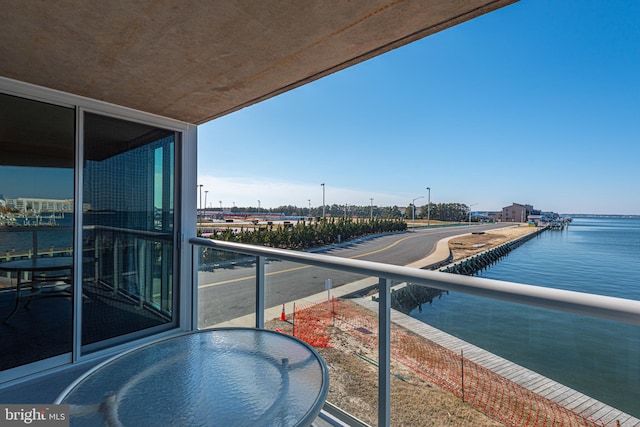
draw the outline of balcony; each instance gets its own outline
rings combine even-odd
[[[442,416],[463,421],[468,414],[485,414],[488,425],[529,425],[533,423],[551,425],[639,426],[640,420],[577,391],[426,325],[392,308],[407,283],[411,284],[412,295],[420,300],[419,289],[433,288],[469,294],[584,316],[605,319],[614,327],[637,327],[640,323],[640,302],[463,276],[317,254],[193,238],[194,282],[198,295],[193,314],[199,328],[237,326],[279,329],[312,343],[325,355],[331,368],[336,368],[340,360],[332,358],[342,351],[358,369],[358,383],[363,389],[366,406],[354,392],[352,399],[339,398],[349,389],[334,390],[343,380],[333,375],[329,398],[321,415],[312,425],[393,425],[398,423],[398,404],[408,390],[410,397],[420,396],[421,389],[441,389],[456,402],[451,407],[449,401],[420,408],[425,420],[440,420]],[[17,381],[0,390],[0,401],[7,403],[51,402],[74,378],[103,359],[96,358],[79,365],[45,374],[25,382]],[[337,335],[350,342],[342,345],[330,342]],[[558,344],[549,339],[550,348]],[[630,359],[629,369],[636,369]]]
[[[350,259],[202,239],[191,239],[197,260],[198,302],[198,327],[229,326],[245,326],[275,328],[315,344],[323,355],[323,348],[336,330],[355,338],[358,351],[347,348],[348,357],[360,360],[362,377],[371,369],[376,373],[367,395],[370,400],[367,405],[351,403],[361,397],[331,401],[346,390],[329,390],[328,407],[339,408],[336,416],[350,414],[345,424],[392,425],[400,423],[397,413],[406,410],[393,401],[403,393],[405,385],[429,384],[439,387],[466,404],[456,407],[461,413],[453,413],[443,404],[444,417],[461,417],[470,407],[487,415],[487,423],[494,420],[507,425],[557,425],[632,426],[640,425],[639,419],[571,388],[435,329],[391,308],[403,288],[409,283],[412,290],[431,288],[468,294],[551,310],[546,315],[570,313],[580,319],[605,318],[613,328],[626,327],[636,328],[640,323],[640,301],[635,301],[443,273]],[[422,409],[425,419],[440,419],[433,406],[426,405]],[[327,291],[329,277],[342,285]],[[549,336],[549,351],[562,346]],[[538,319],[525,319],[534,328]],[[344,344],[328,345],[345,351]],[[629,370],[635,370],[634,362],[629,360]],[[578,375],[589,376],[591,372],[585,371]]]

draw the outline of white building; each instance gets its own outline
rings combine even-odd
[[[73,200],[48,199],[38,198],[17,198],[15,199],[7,199],[4,201],[7,207],[14,209],[20,212],[25,212],[29,211],[41,213],[43,212],[50,213],[72,213],[74,205]]]

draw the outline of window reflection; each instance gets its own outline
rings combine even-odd
[[[83,258],[91,259],[83,268],[83,289],[93,302],[83,304],[83,343],[85,351],[92,351],[106,346],[106,341],[133,333],[174,324],[173,260],[174,256],[173,225],[173,197],[175,132],[95,114],[87,113],[85,117],[83,189]]]
[[[74,183],[75,109],[0,94],[0,341],[4,350],[0,353],[0,371],[55,356],[71,352],[72,334],[72,280]]]

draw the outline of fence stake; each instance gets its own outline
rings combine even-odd
[[[464,358],[463,351],[461,348],[461,375],[462,381],[461,379],[462,398],[463,403],[465,401],[465,397],[464,378]]]

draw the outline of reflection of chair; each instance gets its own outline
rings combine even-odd
[[[24,305],[26,309],[33,300],[50,297],[64,297],[71,298],[73,295],[73,282],[71,276],[63,274],[52,274],[54,275],[41,274],[36,277],[35,273],[30,284],[33,293],[26,297],[30,300]],[[89,302],[90,298],[83,292],[83,302]]]
[[[31,287],[31,293],[27,296],[28,300],[24,307],[27,308],[33,300],[50,297],[73,297],[71,276],[57,272],[54,274],[50,274],[42,273],[38,274],[34,273],[31,282],[28,282],[26,285]]]
[[[73,294],[72,278],[73,274],[73,266],[71,257],[44,257],[20,260],[16,260],[0,263],[0,270],[16,274],[16,287],[15,296],[16,300],[12,311],[2,322],[7,323],[15,314],[19,310],[21,299],[28,299],[25,307],[29,306],[32,300],[48,297],[63,297],[70,298]],[[29,293],[23,296],[23,291],[29,287]]]

